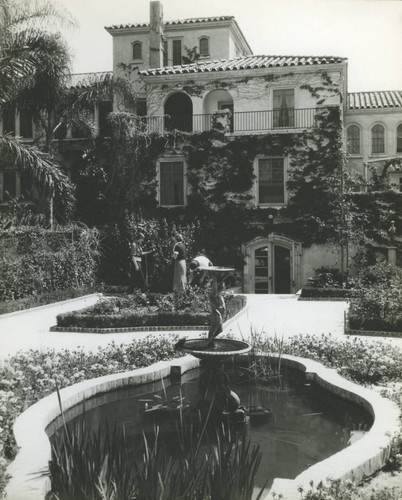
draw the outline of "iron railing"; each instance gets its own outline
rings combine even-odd
[[[208,131],[220,124],[230,133],[253,132],[262,132],[274,130],[301,129],[307,129],[313,126],[317,108],[306,108],[304,109],[286,109],[255,111],[235,112],[229,116],[221,115],[217,121],[215,114],[178,115],[172,116],[167,115],[159,116],[151,116],[141,117],[141,121],[147,128],[150,132],[162,132],[176,129],[189,132],[199,132]]]

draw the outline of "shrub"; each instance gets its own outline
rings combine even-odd
[[[359,293],[354,299],[351,304],[350,311],[350,324],[352,328],[357,328],[377,330],[385,330],[402,332],[402,271],[385,263],[380,263],[363,269],[357,277],[356,282]]]
[[[16,230],[0,232],[0,273],[2,277],[0,284],[0,301],[14,300],[31,295],[44,293],[69,288],[77,288],[94,285],[97,269],[98,246],[99,242],[97,230],[77,227],[53,231],[35,227],[26,227]]]

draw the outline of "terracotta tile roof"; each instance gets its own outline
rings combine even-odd
[[[234,16],[218,16],[214,17],[188,18],[187,19],[164,21],[164,25],[168,27],[169,26],[184,25],[200,23],[204,23],[224,21],[230,21],[234,19]],[[109,31],[126,29],[141,28],[147,28],[150,26],[149,23],[136,23],[132,24],[126,24],[114,25],[104,28]]]
[[[363,92],[349,93],[347,105],[348,109],[370,109],[381,108],[402,107],[402,90],[397,91],[383,91]]]
[[[223,59],[211,61],[198,61],[192,64],[166,67],[157,68],[140,71],[140,74],[149,76],[160,75],[213,72],[230,71],[239,70],[277,67],[300,66],[319,65],[339,63],[347,60],[346,58],[329,56],[278,56],[250,55],[248,56],[243,56],[232,59]]]
[[[97,81],[99,81],[110,76],[113,76],[113,71],[106,71],[104,72],[80,73],[72,74],[68,83],[68,87],[85,87]]]

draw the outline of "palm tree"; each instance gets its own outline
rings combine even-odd
[[[69,62],[68,53],[60,35],[48,31],[44,25],[50,21],[63,22],[66,18],[49,3],[45,2],[40,3],[20,2],[16,0],[0,0],[0,108],[11,101],[26,100],[29,88],[33,86],[37,91],[44,70],[49,71],[53,83],[60,77],[59,84],[53,96],[55,99],[67,71]],[[35,147],[26,145],[17,138],[9,135],[0,135],[0,156],[14,162],[19,167],[30,175],[41,191],[50,201],[49,205],[50,221],[53,222],[53,201],[55,197],[63,201],[65,210],[71,210],[74,202],[74,192],[73,187],[67,176],[63,174],[55,160]],[[50,88],[46,90],[53,92]]]

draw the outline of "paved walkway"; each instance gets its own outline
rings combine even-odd
[[[265,336],[275,336],[287,338],[294,335],[303,334],[321,335],[323,333],[330,333],[335,336],[344,337],[344,315],[347,308],[347,302],[305,301],[298,301],[296,295],[248,295],[248,326],[241,332],[244,337],[248,337],[251,329],[258,334]],[[113,341],[117,343],[128,343],[135,339],[143,338],[151,334],[147,332],[141,332],[106,334],[93,334],[49,332],[49,327],[56,324],[56,315],[69,310],[83,308],[98,300],[94,297],[82,302],[80,306],[75,303],[65,303],[59,306],[37,311],[33,310],[24,314],[0,318],[0,363],[9,355],[13,355],[20,350],[52,348],[56,350],[82,348],[88,351],[94,351],[100,346],[104,346]],[[402,348],[402,338],[384,339]],[[363,337],[370,341],[378,337]],[[197,336],[200,334],[192,332],[191,336]],[[187,332],[176,332],[181,336]]]

